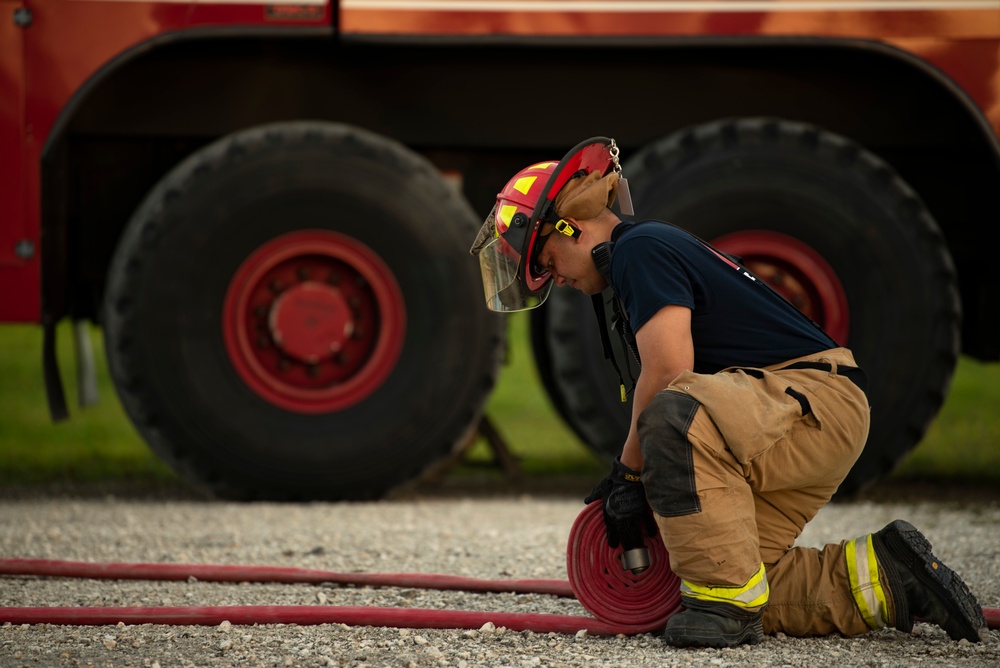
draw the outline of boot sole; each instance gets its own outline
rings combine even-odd
[[[933,554],[931,545],[919,530],[906,521],[896,520],[880,533],[886,547],[892,554],[912,568],[913,575],[939,599],[943,602],[949,613],[948,626],[953,628],[944,628],[953,640],[966,639],[974,643],[983,639],[987,624],[981,607],[962,579]]]
[[[693,647],[728,648],[747,644],[756,644],[762,641],[764,637],[762,621],[759,620],[735,634],[729,634],[718,632],[708,632],[704,629],[679,628],[665,631],[662,639],[665,644],[678,648]]]

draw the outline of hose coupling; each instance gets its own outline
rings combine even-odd
[[[620,558],[623,570],[630,570],[634,575],[638,575],[647,569],[650,565],[649,550],[645,547],[632,548],[634,549],[625,550],[621,553]]]

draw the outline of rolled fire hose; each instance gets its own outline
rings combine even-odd
[[[62,607],[0,607],[0,623],[80,625],[109,625],[118,623],[180,625],[217,625],[225,621],[235,625],[282,623],[309,625],[336,623],[361,626],[476,629],[488,622],[517,631],[573,633],[583,630],[595,635],[635,634],[659,630],[680,608],[679,579],[669,570],[668,555],[659,536],[645,539],[645,547],[649,554],[649,567],[633,573],[621,548],[608,547],[599,501],[583,509],[571,529],[567,549],[568,580],[490,580],[448,575],[408,573],[384,574],[341,573],[321,570],[265,566],[98,563],[37,559],[0,558],[0,575],[11,575],[150,580],[194,580],[222,582],[321,583],[355,586],[400,587],[487,592],[535,593],[575,597],[594,618],[572,615],[353,606]],[[989,628],[1000,629],[1000,609],[982,608]]]
[[[361,626],[478,629],[488,622],[517,631],[573,633],[583,630],[595,635],[635,634],[662,629],[671,615],[680,610],[679,580],[669,569],[668,556],[659,535],[645,540],[650,566],[637,574],[625,568],[621,548],[608,547],[600,501],[585,506],[572,526],[567,547],[568,580],[487,580],[459,576],[411,573],[382,574],[340,573],[321,570],[260,566],[127,563],[95,563],[40,559],[0,559],[0,575],[12,575],[110,579],[219,581],[224,582],[321,583],[356,586],[401,587],[484,592],[538,593],[576,598],[594,618],[576,615],[350,606],[64,607],[0,607],[0,623],[80,625],[140,624],[193,625],[292,623],[302,625],[338,623]]]

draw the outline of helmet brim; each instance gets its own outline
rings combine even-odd
[[[541,248],[544,244],[541,237],[541,229],[544,222],[557,222],[553,219],[546,219],[557,215],[555,208],[555,200],[562,189],[579,170],[588,173],[596,170],[603,176],[613,169],[614,163],[611,153],[612,139],[607,137],[594,137],[580,143],[566,153],[551,175],[533,209],[528,228],[534,232],[525,239],[522,254],[530,260],[525,264],[525,280],[527,284],[537,289],[548,282],[550,278],[549,273],[537,274],[537,259]]]

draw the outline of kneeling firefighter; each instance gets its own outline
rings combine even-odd
[[[684,611],[671,617],[662,636],[669,645],[722,647],[759,642],[765,633],[783,632],[789,635],[857,634],[887,626],[910,632],[915,616],[940,625],[953,638],[978,642],[987,625],[981,608],[962,580],[936,558],[923,534],[901,519],[877,531],[819,549],[792,547],[804,526],[829,501],[863,449],[870,428],[865,376],[850,353],[739,262],[678,227],[656,220],[622,220],[611,208],[618,196],[622,216],[632,213],[613,140],[598,136],[576,146],[560,161],[538,163],[519,172],[503,187],[472,248],[479,257],[488,308],[506,313],[536,307],[545,302],[554,282],[593,295],[599,311],[610,286],[616,327],[641,366],[634,384],[631,427],[620,455],[586,501],[602,500],[610,546],[631,548],[658,529],[680,582]],[[606,353],[615,361],[602,323]]]

